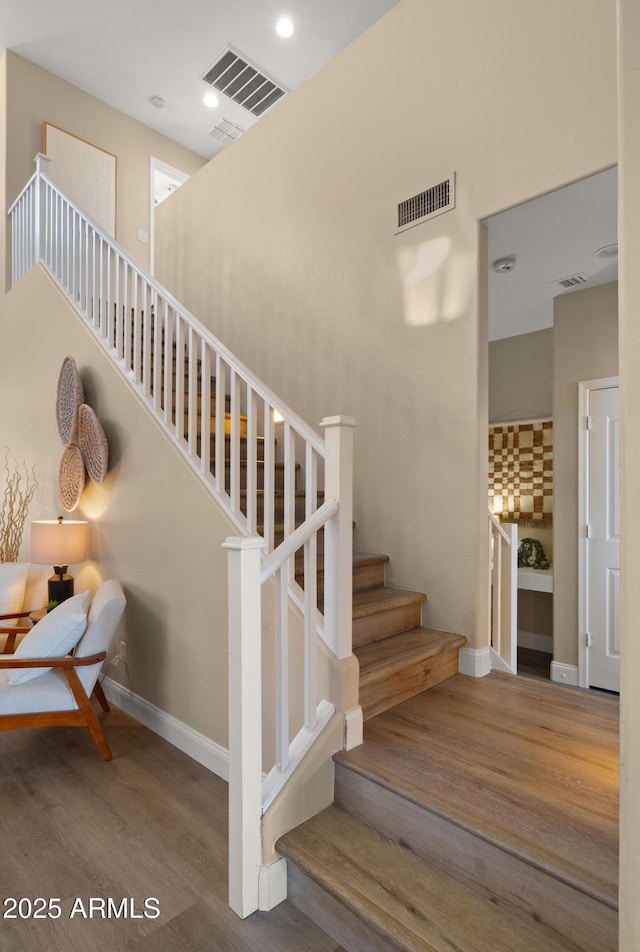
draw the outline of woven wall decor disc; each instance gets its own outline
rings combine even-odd
[[[82,454],[78,446],[74,444],[69,444],[64,451],[60,462],[58,480],[58,490],[60,499],[67,512],[73,511],[77,506],[85,485],[85,468]]]
[[[106,476],[108,467],[108,444],[103,429],[92,408],[83,403],[79,408],[77,418],[77,439],[89,477],[98,484],[102,482]]]
[[[56,413],[58,429],[61,440],[65,446],[74,440],[75,434],[77,415],[80,405],[84,403],[84,395],[83,386],[73,357],[67,356],[62,363],[57,386]]]

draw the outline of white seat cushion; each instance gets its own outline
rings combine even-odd
[[[25,637],[14,652],[13,658],[37,658],[64,657],[77,645],[87,626],[87,615],[90,593],[86,591],[63,602],[46,615]],[[52,669],[44,668],[26,668],[8,669],[7,682],[11,687],[25,682],[41,678]]]
[[[76,710],[78,706],[69,687],[65,674],[61,669],[48,669],[47,673],[37,679],[15,685],[9,685],[8,680],[9,669],[2,669],[0,673],[0,715],[37,713],[53,711],[70,710]],[[3,657],[12,657],[5,654]]]

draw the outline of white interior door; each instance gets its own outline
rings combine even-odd
[[[619,438],[618,387],[589,390],[587,525],[587,608],[588,686],[619,692],[620,635],[619,626],[619,597],[620,575],[619,546],[620,536],[619,511]]]

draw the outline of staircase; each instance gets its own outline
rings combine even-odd
[[[336,793],[334,805],[279,840],[278,849],[288,861],[289,899],[349,952],[400,950],[425,952],[613,952],[617,947],[617,701],[496,672],[480,680],[458,675],[366,722],[364,746],[335,755]]]
[[[360,665],[360,700],[365,721],[456,674],[459,667],[459,649],[468,643],[464,635],[421,627],[421,610],[427,596],[421,593],[385,586],[385,567],[389,560],[389,556],[355,553],[353,572],[353,646]]]
[[[360,664],[360,700],[365,720],[435,685],[457,673],[459,666],[459,649],[468,643],[466,637],[449,632],[421,627],[422,607],[427,598],[426,594],[385,586],[385,569],[390,556],[355,552],[353,559],[353,649]],[[275,463],[274,534],[276,546],[282,539],[285,511],[284,463]],[[258,533],[264,536],[264,439],[257,439],[257,478],[256,501]],[[247,515],[247,417],[241,414],[239,421],[241,430],[240,451],[240,510]],[[294,475],[294,520],[299,526],[306,517],[306,491],[299,487],[301,466],[297,463]],[[318,606],[322,611],[324,587],[323,533],[319,533],[317,554]],[[225,490],[230,493],[230,440],[228,436],[229,404],[227,400],[225,418]],[[216,380],[211,377],[210,423],[211,439],[216,439]],[[298,552],[295,558],[295,577],[304,589],[304,553]],[[321,504],[325,494],[317,492],[316,505]]]

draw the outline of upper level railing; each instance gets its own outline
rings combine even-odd
[[[230,574],[230,802],[253,810],[252,826],[244,821],[230,828],[230,902],[241,916],[258,908],[255,857],[260,851],[259,818],[333,712],[333,706],[319,696],[315,672],[318,635],[338,660],[351,654],[352,419],[325,419],[326,440],[313,430],[245,367],[221,342],[60,190],[43,171],[48,159],[38,155],[36,172],[10,208],[13,253],[12,276],[14,285],[38,260],[44,263],[140,398],[147,404],[188,463],[232,518],[242,539],[228,539]],[[240,650],[247,617],[258,611],[258,627],[252,629],[252,638],[261,638],[261,586],[273,576],[276,580],[276,710],[270,718],[275,725],[275,761],[262,783],[263,759],[260,652]],[[288,624],[293,605],[304,616],[304,670],[291,679],[288,668]],[[234,569],[233,552],[256,548],[264,564],[258,578]],[[297,725],[290,712],[289,687],[292,680],[304,684],[302,724]],[[319,610],[316,586],[317,551],[324,545],[324,614]],[[259,777],[259,803],[249,796],[245,783],[248,776]],[[250,750],[243,738],[243,718],[251,721]],[[237,646],[241,663],[235,667],[232,655]]]

